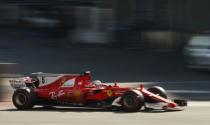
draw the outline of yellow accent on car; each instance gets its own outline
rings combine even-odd
[[[66,98],[67,96],[68,98],[73,96],[73,92],[72,91],[68,91],[66,94]]]
[[[108,96],[112,96],[113,92],[111,90],[107,90],[107,94]]]

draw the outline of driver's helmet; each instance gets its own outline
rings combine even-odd
[[[96,85],[101,85],[103,83],[99,80],[95,80],[91,82]]]

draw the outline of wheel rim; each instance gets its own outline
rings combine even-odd
[[[15,99],[16,103],[19,105],[24,105],[26,103],[27,99],[26,95],[21,93],[17,94],[17,95]]]
[[[135,103],[135,98],[131,95],[126,95],[124,98],[124,105],[128,107],[130,107],[134,105]]]

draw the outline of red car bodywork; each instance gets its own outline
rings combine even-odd
[[[36,101],[34,104],[44,105],[47,101],[48,104],[54,102],[62,104],[64,103],[67,104],[71,104],[75,105],[86,106],[90,104],[95,104],[94,106],[100,105],[100,106],[104,107],[113,105],[113,103],[117,103],[118,105],[122,105],[122,99],[121,99],[125,94],[126,92],[131,91],[137,95],[141,96],[141,95],[146,99],[154,100],[157,102],[161,102],[165,104],[161,107],[162,109],[177,108],[179,104],[173,101],[167,99],[157,94],[151,92],[145,89],[142,84],[137,88],[124,87],[120,86],[116,83],[112,85],[105,84],[103,83],[99,84],[95,84],[91,81],[91,77],[90,74],[82,74],[84,75],[76,74],[65,74],[61,75],[51,82],[46,84],[40,84],[40,79],[39,81],[39,85],[34,86],[33,84],[38,81],[31,78],[29,77],[24,77],[24,83],[25,83],[27,87],[24,87],[16,88],[16,91],[19,90],[27,91],[27,93],[33,93],[36,97]],[[13,104],[17,97],[14,92],[13,99]],[[10,83],[14,86],[13,84],[14,80]]]
[[[96,85],[91,82],[91,76],[89,75],[65,75],[53,82],[53,83],[41,86],[35,89],[34,90],[34,91],[40,98],[49,100],[51,99],[60,101],[71,102],[84,103],[84,104],[88,101],[92,101],[96,100],[98,101],[102,101],[108,98],[113,97],[117,97],[122,96],[123,93],[129,89],[130,88],[122,88],[115,84],[114,86],[102,84],[103,85]],[[63,84],[67,81],[72,79],[75,79],[74,82],[73,86],[63,86]]]

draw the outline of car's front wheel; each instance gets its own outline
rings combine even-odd
[[[154,94],[164,98],[167,99],[167,94],[165,90],[166,89],[161,88],[163,87],[157,86],[153,86],[155,87],[152,87],[146,90]],[[152,103],[156,103],[160,101],[153,99],[149,97],[147,97],[146,100],[146,102]]]
[[[144,104],[144,98],[142,93],[140,92],[136,93],[133,91],[127,91],[122,97],[122,107],[125,111],[132,112],[138,111]]]

